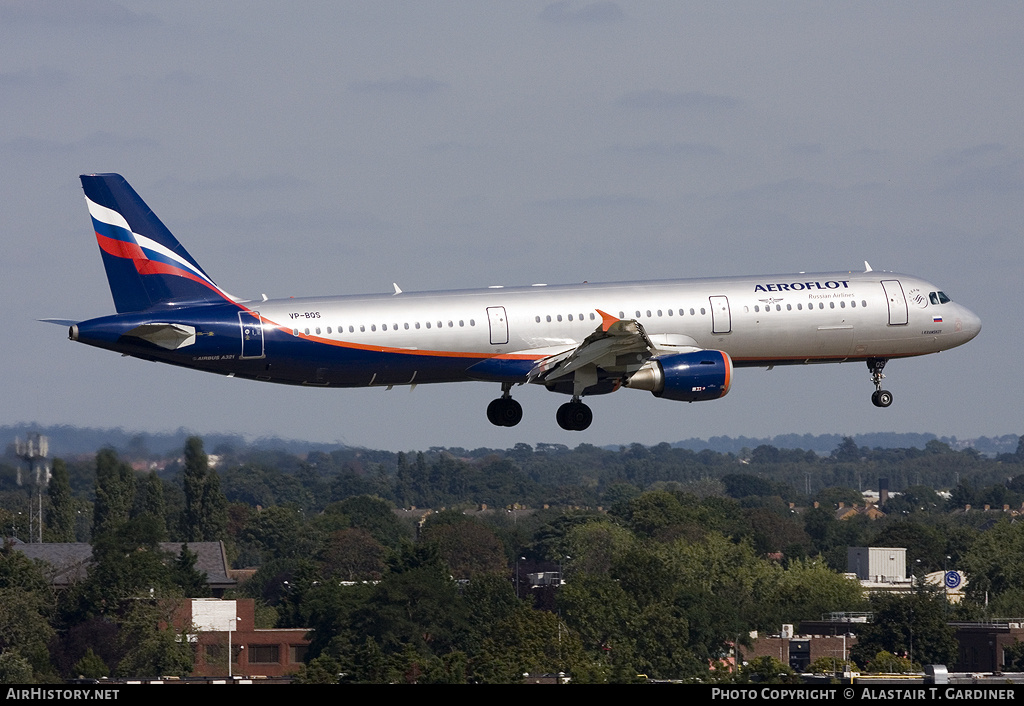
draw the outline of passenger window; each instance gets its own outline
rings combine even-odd
[[[541,320],[539,315],[535,317],[535,321],[536,323],[540,323]]]
[[[431,322],[427,321],[425,324],[426,328],[429,329],[431,328]]]
[[[560,322],[562,321],[562,315],[560,314],[556,316],[557,321]]]
[[[420,323],[421,322],[415,322],[415,329],[419,330],[421,328]]]
[[[376,325],[371,325],[371,331],[374,332],[376,331]]]
[[[705,315],[706,313],[706,311],[704,307],[701,307],[700,311],[701,315]]]
[[[792,306],[791,304],[787,304],[787,311],[791,311],[792,310]]]
[[[321,334],[321,330],[318,326],[315,330],[316,334],[319,335]]]
[[[568,316],[568,321],[573,321],[573,316],[574,315],[570,314]]]
[[[464,327],[464,320],[459,320],[459,325],[460,327]]]
[[[552,320],[550,315],[547,315],[546,317],[546,321],[549,322]]]
[[[856,302],[855,300],[851,300],[851,308],[855,308],[856,306]]]
[[[840,303],[840,308],[844,308],[846,307],[845,300],[841,300]]]
[[[404,328],[405,330],[409,330],[410,327],[408,323],[404,323]]]
[[[354,333],[354,327],[353,325],[349,325],[349,331],[350,333]]]
[[[311,334],[310,333],[310,329],[306,328],[305,330],[304,328],[304,333],[307,335]]]
[[[692,308],[689,309],[689,313],[691,316],[695,315],[695,310]]]
[[[649,319],[652,316],[651,311],[652,310],[648,310],[646,311],[646,315]]]
[[[662,310],[657,310],[657,315],[658,317],[662,317],[662,314],[663,316]]]
[[[755,313],[759,313],[759,305],[755,305],[754,308]]]
[[[776,304],[776,311],[781,311],[781,306],[780,304]],[[702,312],[703,314],[703,309]]]
[[[299,334],[299,333],[298,329],[293,329],[292,334],[293,332],[293,336],[298,336]]]

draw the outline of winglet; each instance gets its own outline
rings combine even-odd
[[[599,309],[596,309],[597,313],[602,317],[602,331],[607,332],[612,325],[620,321],[620,319]]]
[[[398,283],[393,283],[394,291],[393,295],[397,295],[402,293],[402,291],[398,285],[396,284]]]
[[[865,273],[870,272],[872,272],[872,269],[868,262],[865,259],[864,263],[865,267]]]

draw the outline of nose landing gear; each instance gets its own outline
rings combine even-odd
[[[893,396],[890,391],[881,389],[881,381],[886,377],[881,373],[888,359],[868,359],[867,365],[871,373],[871,379],[876,389],[871,398],[873,404],[877,407],[883,408],[888,407],[893,403]]]

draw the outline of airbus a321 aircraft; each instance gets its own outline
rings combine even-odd
[[[718,399],[729,391],[735,367],[866,361],[875,390],[871,397],[876,407],[889,407],[894,396],[880,385],[887,360],[944,351],[968,342],[980,332],[980,318],[929,283],[914,276],[874,271],[865,262],[865,271],[551,286],[495,287],[477,290],[405,293],[395,284],[393,294],[250,300],[230,296],[214,282],[120,175],[95,173],[81,178],[117,314],[80,322],[56,320],[70,326],[70,339],[143,359],[254,380],[319,387],[382,387],[479,380],[500,385],[502,395],[487,406],[487,418],[495,425],[513,427],[522,419],[522,407],[510,394],[514,386],[530,382],[572,397],[557,410],[556,421],[565,430],[586,430],[593,418],[582,398],[628,388],[648,391],[665,400],[691,402]]]

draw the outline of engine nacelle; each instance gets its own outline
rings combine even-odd
[[[733,369],[731,358],[723,351],[713,349],[658,357],[650,360],[627,380],[626,386],[633,389],[650,390],[656,397],[689,402],[716,399],[724,396],[729,390]]]

